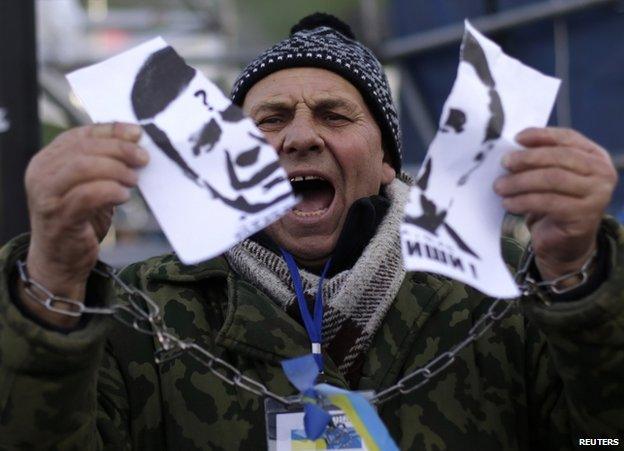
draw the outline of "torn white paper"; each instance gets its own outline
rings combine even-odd
[[[417,178],[417,186],[412,188],[401,228],[402,253],[406,269],[439,273],[470,285],[491,296],[509,298],[519,295],[517,285],[503,261],[500,248],[500,234],[504,211],[500,197],[493,192],[494,180],[505,172],[501,165],[501,156],[520,147],[513,139],[518,132],[529,126],[545,126],[552,109],[560,81],[555,78],[546,76],[508,56],[493,42],[484,37],[466,21],[457,76],[451,92],[444,106],[438,131],[430,147]]]
[[[286,174],[279,164],[276,153],[250,119],[198,71],[192,68],[160,37],[107,60],[69,74],[67,78],[94,122],[122,121],[141,124],[144,132],[140,145],[150,153],[150,164],[140,172],[139,188],[181,261],[191,264],[213,257],[276,220],[297,203]]]

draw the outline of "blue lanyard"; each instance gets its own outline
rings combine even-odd
[[[311,342],[311,350],[315,360],[321,372],[323,371],[323,360],[321,351],[322,339],[323,305],[323,297],[322,288],[325,277],[331,263],[331,258],[326,262],[319,280],[313,311],[313,315],[310,314],[304,294],[299,270],[292,255],[280,247],[280,250],[285,260],[291,275],[300,312],[307,332]]]

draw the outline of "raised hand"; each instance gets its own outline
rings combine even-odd
[[[136,185],[138,178],[136,169],[148,163],[148,153],[137,145],[142,132],[138,125],[116,123],[92,125],[69,130],[58,137],[32,159],[26,171],[25,179],[32,235],[27,260],[30,276],[56,294],[79,300],[83,299],[88,276],[97,261],[99,244],[109,229],[114,206],[127,201],[130,196],[130,188]],[[49,312],[28,298],[20,287],[21,296],[27,306],[49,322],[61,325],[71,325],[76,319]]]
[[[528,149],[512,152],[503,158],[503,165],[510,172],[495,182],[494,189],[503,199],[503,205],[508,212],[524,215],[531,234],[532,245],[536,255],[536,263],[543,278],[547,280],[579,270],[596,249],[596,239],[601,219],[609,203],[617,181],[617,173],[609,155],[603,148],[574,130],[559,128],[529,128],[516,135],[517,142]]]

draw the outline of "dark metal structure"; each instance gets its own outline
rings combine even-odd
[[[394,0],[389,7],[391,37],[377,46],[383,61],[395,64],[401,75],[401,89],[400,98],[406,166],[413,169],[418,165],[437,129],[437,119],[455,76],[458,54],[458,46],[463,34],[463,18],[468,16],[475,27],[499,43],[506,52],[543,72],[557,76],[562,82],[551,124],[575,128],[609,149],[621,176],[621,182],[614,196],[610,211],[624,220],[624,130],[620,125],[620,117],[624,53],[615,43],[624,29],[624,0],[488,0],[431,2],[427,0]]]
[[[618,0],[551,0],[527,4],[491,14],[485,15],[472,19],[473,25],[483,33],[488,34],[504,31],[542,21],[564,17],[584,10],[616,3]],[[464,29],[463,23],[457,22],[423,32],[419,32],[406,36],[394,38],[384,43],[380,52],[386,60],[392,60],[430,51],[440,47],[460,42],[462,38]]]
[[[27,231],[29,227],[24,186],[24,172],[29,160],[38,149],[40,144],[40,127],[38,115],[38,102],[35,21],[35,8],[33,0],[1,0],[0,5],[0,245],[17,234]]]

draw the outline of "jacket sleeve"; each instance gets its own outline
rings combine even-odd
[[[530,358],[527,396],[535,442],[561,448],[564,441],[570,446],[577,446],[581,438],[619,439],[620,445],[624,437],[624,322],[624,229],[613,220],[606,220],[603,225],[609,269],[606,279],[594,292],[580,300],[554,302],[548,306],[534,298],[524,300],[523,307],[530,323],[527,327],[527,350]]]
[[[0,449],[54,449],[75,450],[128,448],[127,411],[123,382],[114,360],[104,349],[105,340],[109,319],[95,316],[89,319],[81,329],[68,333],[50,330],[34,322],[23,314],[11,296],[9,284],[13,282],[16,260],[26,255],[28,236],[21,236],[11,241],[0,250]],[[100,300],[108,299],[111,293],[110,284],[105,279],[94,276],[89,282],[88,298]]]

